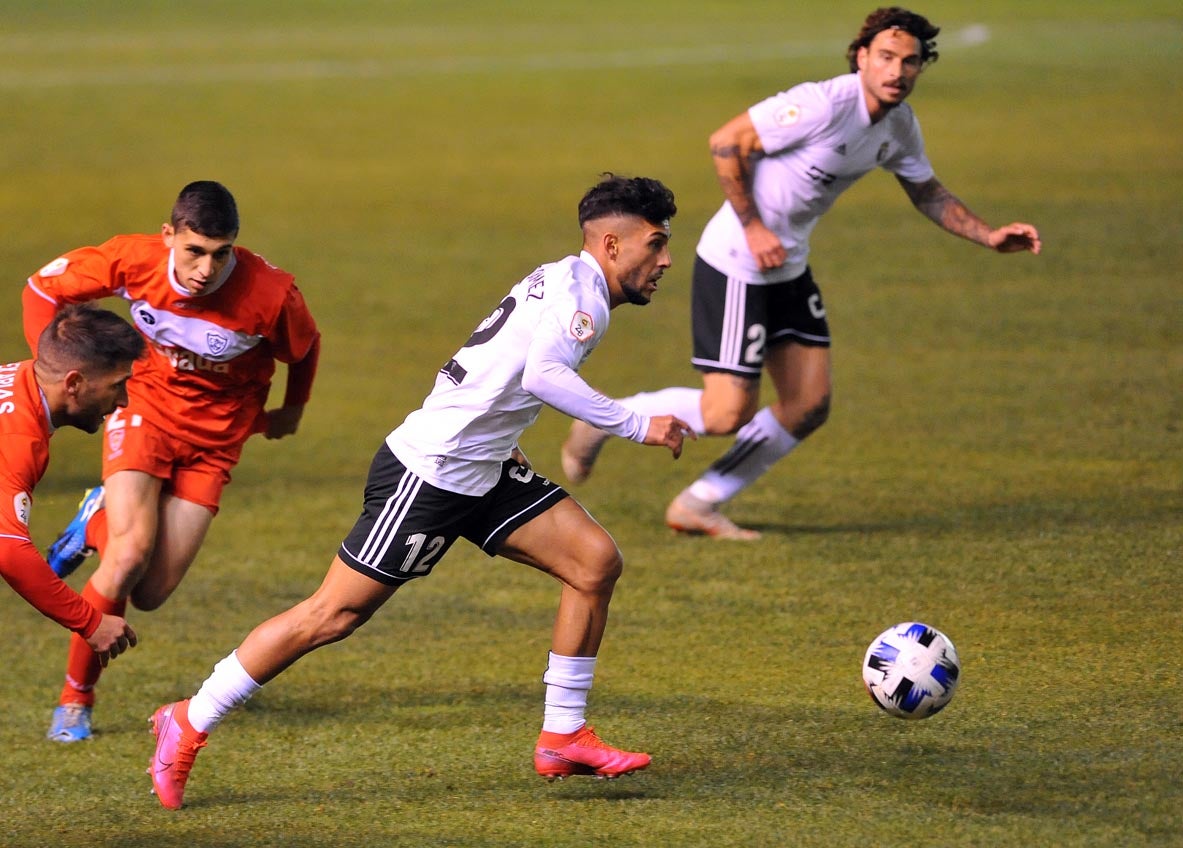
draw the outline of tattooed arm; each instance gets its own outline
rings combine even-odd
[[[994,229],[971,211],[934,177],[923,183],[915,183],[901,178],[897,178],[916,209],[946,231],[1002,253],[1029,251],[1038,255],[1041,249],[1041,242],[1036,228],[1028,224],[1018,222]]]
[[[754,165],[764,151],[758,134],[748,113],[744,111],[710,135],[710,149],[718,180],[724,195],[740,219],[750,251],[762,270],[770,270],[783,264],[788,256],[778,236],[764,224],[752,192],[752,177]]]

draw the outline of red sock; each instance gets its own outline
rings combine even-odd
[[[94,689],[102,672],[102,667],[97,656],[85,639],[75,633],[71,637],[67,660],[66,679],[60,697],[60,704],[80,703],[92,707],[96,699]],[[126,612],[127,600],[116,600],[107,598],[99,594],[88,580],[80,594],[102,613],[121,616]]]
[[[85,542],[88,547],[94,548],[101,560],[107,539],[107,519],[105,508],[99,508],[89,520],[86,527]]]

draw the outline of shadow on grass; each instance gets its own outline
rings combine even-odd
[[[1100,736],[1082,737],[1071,752],[1050,743],[1031,745],[1029,733],[941,719],[903,723],[867,709],[826,711],[797,704],[769,707],[694,696],[672,696],[663,703],[617,697],[600,709],[609,741],[642,739],[655,758],[650,770],[615,781],[572,779],[547,785],[530,769],[529,752],[536,732],[537,692],[531,687],[429,688],[372,686],[365,697],[341,702],[324,696],[276,698],[242,716],[234,733],[218,732],[226,741],[217,763],[227,779],[210,780],[211,762],[198,763],[187,807],[191,813],[210,813],[279,803],[331,808],[375,804],[375,790],[400,804],[468,806],[544,802],[580,805],[603,801],[738,805],[755,809],[857,806],[868,817],[921,809],[921,816],[1008,815],[1053,824],[1069,818],[1078,826],[1127,827],[1142,833],[1170,830],[1170,812],[1179,795],[1172,778],[1174,755],[1153,745],[1117,745]],[[376,711],[368,700],[378,696],[388,707]]]

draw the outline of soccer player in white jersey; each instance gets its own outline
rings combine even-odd
[[[602,741],[583,718],[612,594],[623,560],[613,538],[558,486],[536,473],[526,462],[517,441],[546,404],[613,434],[649,445],[666,446],[678,457],[689,425],[672,415],[635,413],[590,388],[575,372],[606,333],[610,310],[624,303],[647,304],[669,264],[670,219],[676,212],[673,194],[657,180],[606,175],[579,203],[583,251],[538,268],[517,284],[439,372],[432,393],[386,439],[371,464],[360,518],[339,549],[321,586],[311,597],[255,628],[235,651],[221,661],[193,698],[160,707],[151,720],[158,744],[149,766],[155,792],[165,808],[179,809],[194,758],[219,720],[304,654],[350,635],[406,582],[428,574],[458,537],[466,538],[486,552],[529,565],[556,578],[562,586],[547,668],[543,725],[533,758],[536,772],[549,779],[580,775],[614,778],[649,766],[649,754],[617,750]]]
[[[710,150],[726,202],[706,226],[698,245],[692,292],[693,366],[703,374],[703,388],[673,387],[621,399],[623,405],[642,415],[653,408],[673,412],[703,435],[737,434],[734,445],[668,505],[665,522],[675,530],[737,540],[758,539],[759,532],[737,526],[718,508],[754,482],[826,421],[830,410],[831,378],[830,336],[822,298],[808,266],[809,236],[819,218],[846,188],[877,166],[892,172],[917,210],[948,232],[1002,253],[1041,251],[1039,232],[1030,224],[1014,223],[995,229],[973,213],[938,181],[926,156],[919,125],[907,100],[924,68],[938,58],[934,39],[940,30],[923,17],[897,6],[873,11],[846,52],[851,73],[820,82],[803,83],[752,106],[710,135]],[[609,432],[575,420],[562,450],[563,469],[572,483],[586,480]],[[776,402],[757,411],[761,374],[766,369],[777,392]]]

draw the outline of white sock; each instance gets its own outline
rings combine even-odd
[[[704,474],[686,490],[692,495],[713,505],[725,502],[753,483],[799,444],[799,440],[794,437],[780,425],[769,406],[757,412],[751,421],[737,432],[735,442],[727,452],[712,464]]]
[[[673,415],[690,425],[696,434],[705,435],[705,425],[701,405],[703,390],[686,387],[670,387],[656,391],[638,394],[617,400],[630,411],[651,417],[659,415]]]
[[[188,720],[197,732],[209,732],[233,709],[243,704],[262,687],[247,674],[238,659],[235,651],[215,665],[213,671],[190,701],[188,708]]]
[[[567,657],[550,652],[546,671],[542,679],[546,685],[543,730],[556,733],[572,733],[584,725],[587,700],[593,681],[596,657]]]

